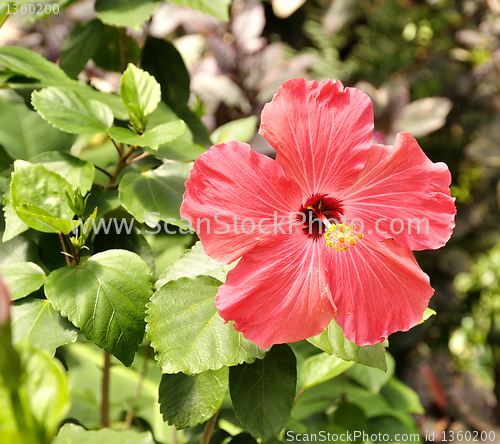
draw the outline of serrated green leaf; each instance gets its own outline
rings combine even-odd
[[[106,131],[113,124],[113,113],[109,107],[98,101],[85,98],[81,96],[75,91],[68,88],[51,87],[45,88],[40,91],[34,91],[32,95],[32,103],[34,107],[41,116],[50,123],[61,130],[74,134],[93,134]]]
[[[35,155],[47,151],[69,151],[74,140],[74,136],[62,132],[45,121],[36,112],[29,110],[20,97],[16,95],[14,97],[9,94],[0,93],[0,126],[0,143],[5,149],[8,154],[14,159],[21,159],[26,160]],[[12,91],[5,91],[11,94]]]
[[[226,143],[232,141],[236,141],[248,143],[256,133],[257,116],[251,116],[249,117],[232,121],[219,127],[212,133],[211,138],[213,144]]]
[[[380,390],[389,380],[393,376],[395,367],[395,362],[393,357],[387,353],[386,362],[387,360],[387,371],[383,371],[379,369],[365,366],[360,364],[355,364],[347,370],[347,375],[359,384],[373,393],[378,393]]]
[[[183,373],[171,374],[164,374],[161,381],[159,392],[160,411],[163,416],[164,421],[171,425],[175,425],[178,430],[189,427],[194,427],[206,421],[214,415],[220,407],[228,388],[229,367],[224,367],[215,371],[210,370],[194,375],[188,376]]]
[[[45,351],[53,357],[58,347],[76,341],[78,335],[76,330],[66,319],[62,318],[60,314],[54,310],[48,300],[27,298],[11,308],[13,342],[17,343],[27,338],[31,343],[39,349]]]
[[[200,11],[204,13],[209,14],[224,21],[229,21],[229,5],[231,2],[231,0],[170,0],[174,3],[178,4],[182,6],[186,6]]]
[[[120,95],[129,113],[131,123],[140,133],[145,130],[149,117],[155,110],[161,100],[161,91],[160,86],[153,76],[130,63],[121,78]]]
[[[155,350],[158,363],[164,373],[178,373],[195,374],[210,370],[217,370],[224,366],[231,366],[243,362],[253,362],[256,358],[264,356],[265,352],[233,329],[232,324],[224,322],[217,312],[215,305],[215,297],[221,282],[209,276],[199,276],[194,279],[182,278],[166,283],[155,293],[147,307],[147,336]]]
[[[0,65],[16,73],[28,77],[45,81],[55,85],[60,85],[73,82],[57,65],[49,61],[42,56],[26,48],[15,46],[4,46],[0,48]]]
[[[308,341],[317,347],[331,355],[334,355],[346,361],[352,361],[385,371],[387,369],[385,347],[380,343],[373,346],[360,346],[350,341],[343,336],[343,331],[333,319],[326,330],[314,337],[308,338]]]
[[[11,183],[11,201],[13,207],[20,219],[30,227],[43,232],[56,232],[64,229],[68,234],[71,230],[71,221],[74,215],[66,200],[66,192],[71,195],[74,191],[68,181],[59,175],[41,165],[36,165],[23,161],[16,161]]]
[[[74,190],[79,189],[84,196],[92,187],[95,170],[94,166],[89,162],[77,158],[65,153],[53,152],[45,152],[31,158],[29,162],[33,164],[42,164],[45,168],[58,174],[64,178],[70,183]]]
[[[227,273],[234,267],[236,263],[230,265],[222,264],[209,257],[205,252],[201,242],[198,241],[191,249],[187,250],[171,265],[164,271],[156,283],[155,288],[159,288],[163,285],[172,280],[178,279],[182,277],[194,278],[201,275],[211,276],[216,279],[222,282],[226,280]]]
[[[70,77],[76,79],[78,75],[85,67],[88,61],[93,55],[97,49],[104,30],[104,24],[96,19],[89,22],[81,23],[75,26],[63,44],[60,55],[60,66]]]
[[[260,437],[265,442],[274,434],[278,434],[288,421],[294,403],[297,379],[295,355],[287,344],[274,345],[263,360],[258,360],[251,364],[245,364],[230,368],[229,383],[231,398],[236,416],[254,437]]]
[[[44,272],[37,264],[30,262],[15,262],[10,264],[0,267],[0,273],[6,282],[10,292],[10,296],[11,300],[16,300],[24,297],[39,289],[44,284],[46,277]]]
[[[168,162],[153,170],[142,173],[131,172],[124,175],[119,185],[119,193],[120,201],[124,208],[141,223],[145,223],[153,228],[158,221],[170,219],[168,223],[180,224],[180,208],[185,190],[185,182],[189,177],[192,164],[179,162]]]
[[[65,424],[61,429],[52,444],[137,444],[154,444],[154,440],[150,432],[142,433],[139,434],[131,431],[123,432],[119,432],[108,429],[104,429],[96,431],[89,431],[75,424]]]
[[[144,261],[136,254],[123,250],[109,250],[97,254],[88,259],[82,266],[61,268],[51,273],[47,279],[45,286],[45,293],[55,309],[59,311],[84,333],[87,338],[116,357],[127,366],[131,365],[139,344],[143,341],[145,323],[144,319],[145,305],[151,294],[150,271]]]
[[[353,362],[349,362],[337,357],[324,353],[320,353],[310,357],[302,364],[301,371],[300,386],[306,389],[308,389],[323,382],[327,381],[341,374],[353,365]]]
[[[167,123],[155,127],[147,131],[140,135],[135,133],[127,128],[115,127],[108,129],[108,135],[116,142],[143,147],[150,147],[155,150],[157,149],[160,144],[163,144],[175,139],[182,135],[185,129],[185,124],[180,120]]]
[[[98,17],[101,21],[109,25],[121,27],[130,27],[139,30],[143,23],[149,19],[159,5],[159,0],[97,0],[95,4],[95,10]]]

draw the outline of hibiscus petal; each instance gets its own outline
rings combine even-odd
[[[413,137],[408,133],[398,133],[394,146],[375,145],[369,150],[366,164],[357,181],[352,187],[333,196],[342,201],[342,206],[346,216],[351,220],[357,218],[363,222],[363,232],[368,240],[379,240],[392,238],[400,245],[415,250],[436,249],[441,247],[450,239],[454,225],[455,210],[454,200],[450,195],[451,175],[445,163],[434,163],[427,157]],[[357,223],[357,230],[361,229],[361,224]]]
[[[318,334],[327,327],[335,312],[331,296],[321,262],[322,243],[307,237],[299,228],[292,234],[279,234],[268,239],[244,255],[236,267],[229,273],[225,284],[220,287],[216,302],[221,317],[228,321],[235,320],[234,328],[262,348],[266,348],[274,344],[301,340]]]
[[[181,216],[191,221],[192,226],[197,232],[208,255],[220,262],[231,263],[275,232],[289,232],[291,223],[297,223],[290,214],[301,209],[301,191],[294,181],[286,177],[280,165],[272,159],[251,150],[248,144],[236,142],[224,143],[213,147],[197,159],[186,184],[186,190],[181,208]]]
[[[327,266],[329,284],[337,310],[335,320],[342,329],[346,338],[359,345],[373,345],[384,340],[389,335],[397,331],[406,331],[422,320],[423,314],[434,291],[429,284],[429,277],[421,270],[409,249],[399,246],[392,240],[377,242],[362,240],[355,246],[343,251],[337,251],[327,247],[324,251],[324,260]]]
[[[282,166],[286,175],[299,183],[307,197],[342,189],[353,183],[364,165],[367,151],[371,145],[373,128],[373,116],[372,103],[366,94],[356,88],[346,88],[338,81],[310,81],[300,78],[295,78],[286,82],[281,86],[271,102],[263,108],[260,132],[277,151],[276,159]]]

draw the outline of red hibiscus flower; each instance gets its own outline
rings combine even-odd
[[[234,328],[263,348],[279,343],[296,341],[319,334],[334,317],[348,339],[360,345],[375,344],[396,331],[406,331],[420,321],[433,293],[428,276],[418,267],[411,250],[438,249],[450,238],[454,224],[455,207],[449,191],[451,177],[446,164],[430,162],[410,133],[398,133],[394,146],[372,145],[373,120],[372,103],[364,93],[354,88],[346,88],[338,81],[312,81],[293,79],[284,83],[271,102],[264,107],[260,132],[277,151],[276,161],[252,151],[246,143],[233,142],[214,146],[196,161],[186,186],[181,215],[192,222],[208,255],[226,264],[241,258],[217,293],[216,305],[222,318],[234,322]]]

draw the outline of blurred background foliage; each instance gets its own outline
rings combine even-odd
[[[273,150],[257,132],[261,109],[285,79],[298,76],[314,79],[339,79],[347,86],[357,86],[373,98],[375,114],[374,142],[391,144],[397,131],[411,131],[431,160],[446,162],[453,176],[452,191],[458,210],[454,236],[441,250],[418,252],[416,256],[436,291],[430,306],[439,314],[407,333],[391,335],[389,350],[395,360],[395,375],[419,394],[420,403],[402,389],[390,371],[385,381],[365,388],[363,376],[353,370],[305,392],[294,412],[287,428],[299,432],[356,428],[387,410],[385,426],[424,431],[462,430],[495,431],[500,438],[500,276],[500,0],[367,0],[233,1],[228,22],[173,3],[162,2],[144,26],[115,29],[104,15],[97,21],[92,1],[61,1],[61,13],[38,20],[20,15],[10,17],[0,30],[0,45],[24,46],[59,64],[68,74],[107,92],[118,92],[120,75],[128,62],[140,63],[141,51],[148,36],[172,42],[184,61],[190,77],[189,109],[209,130],[189,124],[197,144],[215,143],[236,138],[250,142],[255,150],[273,156]],[[130,401],[136,403],[136,429],[154,429],[157,441],[175,442],[170,430],[165,434],[161,418],[148,425],[145,421],[159,415],[153,411],[160,371],[151,366],[140,399],[133,396],[134,383],[143,365],[137,363],[113,376],[113,421],[118,421],[126,412]],[[87,381],[69,393],[73,402],[70,415],[89,428],[98,426],[95,383],[101,363],[90,345],[72,344],[60,358],[69,370],[69,380]],[[156,277],[193,241],[183,236],[184,245],[163,235],[149,240],[156,260]],[[112,162],[110,142],[78,139],[72,150],[104,168]],[[223,409],[213,441],[219,443],[234,435],[242,442],[252,441],[242,430],[230,409]],[[0,171],[11,165],[10,150],[0,125]],[[301,363],[315,352],[306,343],[293,346]],[[79,44],[79,37],[87,43],[76,57],[71,47]],[[178,115],[176,91],[172,92],[170,105]],[[195,429],[180,440],[199,436],[202,430]],[[174,73],[178,71],[174,56],[167,57]],[[7,120],[0,101],[0,123]],[[396,418],[395,409],[402,412],[396,424],[387,418]],[[56,139],[54,148],[69,141]]]

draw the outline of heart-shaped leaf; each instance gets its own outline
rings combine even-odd
[[[150,271],[144,261],[136,254],[123,250],[109,250],[91,257],[81,266],[60,268],[50,274],[45,285],[45,292],[55,309],[59,311],[84,333],[86,337],[116,357],[127,366],[131,365],[139,345],[143,340],[145,324],[145,306],[151,294]]]

